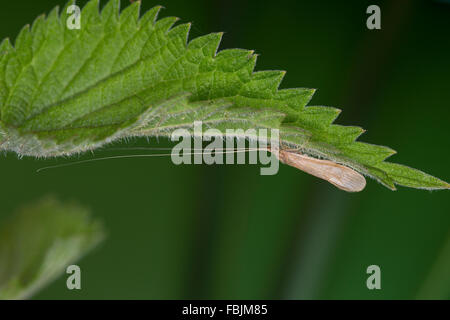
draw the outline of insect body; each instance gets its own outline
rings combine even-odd
[[[314,158],[301,154],[285,150],[279,150],[279,159],[281,162],[294,167],[312,175],[327,181],[334,185],[338,188],[348,192],[357,192],[362,191],[365,187],[366,181],[363,175],[350,168],[328,160],[323,160]]]

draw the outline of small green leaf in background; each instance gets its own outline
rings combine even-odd
[[[175,25],[179,18],[171,17],[156,19],[161,8],[157,6],[140,16],[140,2],[134,2],[120,13],[120,0],[110,0],[100,12],[98,0],[90,0],[81,11],[81,29],[66,28],[67,8],[52,10],[48,16],[39,16],[31,26],[24,26],[13,46],[7,38],[0,43],[0,150],[13,151],[21,155],[40,157],[70,155],[94,149],[113,141],[130,137],[145,136],[169,136],[174,128],[191,128],[196,120],[210,121],[215,128],[222,130],[239,122],[241,128],[256,127],[280,130],[280,138],[283,145],[315,157],[328,159],[352,168],[395,191],[395,184],[409,187],[428,189],[449,189],[448,183],[417,170],[384,161],[395,153],[391,148],[356,141],[365,130],[355,126],[345,126],[333,124],[340,112],[338,108],[307,106],[314,93],[314,89],[303,88],[279,89],[286,71],[255,71],[257,56],[252,50],[232,49],[218,51],[223,33],[213,33],[187,41],[191,25],[187,23]]]
[[[97,221],[92,220],[87,209],[75,204],[63,204],[52,198],[46,198],[35,204],[21,208],[16,214],[10,217],[9,221],[2,221],[0,227],[0,299],[27,299],[38,290],[53,280],[66,270],[66,267],[74,262],[100,242],[104,237],[102,225]]]

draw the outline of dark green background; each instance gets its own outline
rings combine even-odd
[[[370,180],[365,191],[358,194],[348,194],[290,167],[282,166],[276,176],[259,176],[259,166],[241,165],[215,166],[197,165],[174,166],[169,158],[123,159],[79,165],[36,173],[37,168],[68,160],[49,160],[19,159],[13,154],[1,155],[0,173],[1,219],[22,204],[31,202],[49,193],[65,200],[75,200],[91,208],[94,215],[102,219],[109,233],[108,240],[79,262],[82,270],[82,291],[66,290],[64,276],[36,296],[40,299],[119,298],[131,299],[224,298],[344,298],[378,299],[383,298],[450,298],[450,205],[448,191],[432,192],[402,188],[395,193]],[[369,130],[360,140],[389,146],[400,152],[390,160],[418,168],[449,181],[450,21],[450,3],[431,1],[292,1],[182,0],[158,1],[143,0],[144,10],[160,3],[166,7],[160,16],[177,15],[185,22],[194,21],[191,37],[215,31],[226,31],[221,48],[241,47],[255,50],[260,56],[256,70],[281,69],[289,71],[281,87],[304,87],[319,88],[310,104],[334,106],[344,109],[338,124],[360,125]],[[0,11],[0,38],[15,37],[22,26],[33,21],[36,16],[66,1],[44,0],[3,0]],[[366,27],[366,6],[379,3],[382,11],[382,30],[369,31]],[[382,290],[372,292],[366,288],[366,267],[373,264],[380,265],[382,274]],[[159,147],[170,146],[167,141],[135,140],[132,145]],[[99,151],[96,156],[122,153],[117,151]]]

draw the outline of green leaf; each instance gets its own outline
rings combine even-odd
[[[242,129],[253,127],[279,129],[282,144],[314,157],[329,159],[353,168],[394,190],[396,184],[419,188],[436,189],[450,188],[447,183],[418,171],[404,169],[405,167],[386,164],[384,160],[395,153],[391,148],[355,141],[365,131],[360,127],[342,126],[333,123],[341,110],[328,107],[306,106],[314,93],[313,89],[301,88],[278,90],[285,71],[254,71],[257,56],[250,50],[230,49],[217,52],[222,33],[214,33],[188,41],[190,24],[175,25],[178,19],[173,17],[156,20],[160,7],[155,7],[139,18],[140,2],[133,3],[119,14],[119,0],[110,0],[100,12],[98,0],[90,0],[81,12],[81,29],[69,30],[66,26],[67,15],[65,7],[59,15],[57,7],[46,17],[38,17],[30,28],[24,27],[12,47],[7,38],[0,46],[0,150],[13,151],[21,155],[40,157],[70,155],[94,149],[116,140],[136,136],[169,136],[172,130],[181,126],[191,129],[195,120],[205,120],[208,116],[205,110],[214,109],[215,119],[209,125],[221,130],[239,123]]]
[[[22,208],[6,222],[0,225],[0,299],[26,299],[65,271],[66,267],[73,263],[102,240],[104,236],[102,225],[91,219],[86,209],[74,204],[63,204],[52,198],[46,198],[36,204]]]

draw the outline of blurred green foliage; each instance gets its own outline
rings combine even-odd
[[[348,194],[285,165],[276,176],[260,176],[258,166],[242,165],[215,166],[173,165],[169,158],[111,160],[51,170],[36,174],[36,168],[68,161],[63,159],[42,161],[8,154],[0,159],[2,206],[1,219],[18,206],[50,192],[64,199],[74,199],[89,206],[105,223],[109,236],[103,247],[78,263],[83,271],[81,291],[67,291],[63,276],[35,298],[83,299],[246,298],[318,298],[363,299],[450,298],[449,269],[450,202],[447,192],[430,192],[401,188],[396,192],[386,190],[371,180],[363,193]],[[143,0],[143,7],[147,9],[159,3],[167,7],[161,16],[175,15],[194,23],[190,37],[217,31],[226,31],[221,48],[235,47],[253,49],[260,54],[256,70],[283,69],[288,71],[282,86],[319,88],[311,104],[340,107],[344,111],[336,122],[340,124],[357,124],[369,130],[361,140],[379,144],[385,143],[400,152],[391,160],[420,168],[447,181],[450,176],[448,139],[450,47],[450,5],[431,1],[359,1],[348,5],[334,1],[279,1],[267,3],[258,1],[156,1]],[[4,1],[0,15],[0,38],[16,35],[22,27],[57,4],[63,5],[65,1]],[[382,15],[382,30],[368,30],[365,26],[367,5],[380,4]],[[380,265],[382,274],[382,290],[369,291],[366,287],[366,267],[373,264]],[[136,140],[126,145],[162,147],[170,146],[168,141]],[[118,152],[105,150],[96,155],[112,155]]]
[[[8,219],[3,220],[0,230],[0,299],[25,299],[29,298],[54,279],[64,272],[66,268],[99,243],[105,236],[100,222],[91,220],[88,210],[74,204],[63,204],[51,197],[47,197],[36,203],[21,208]]]

